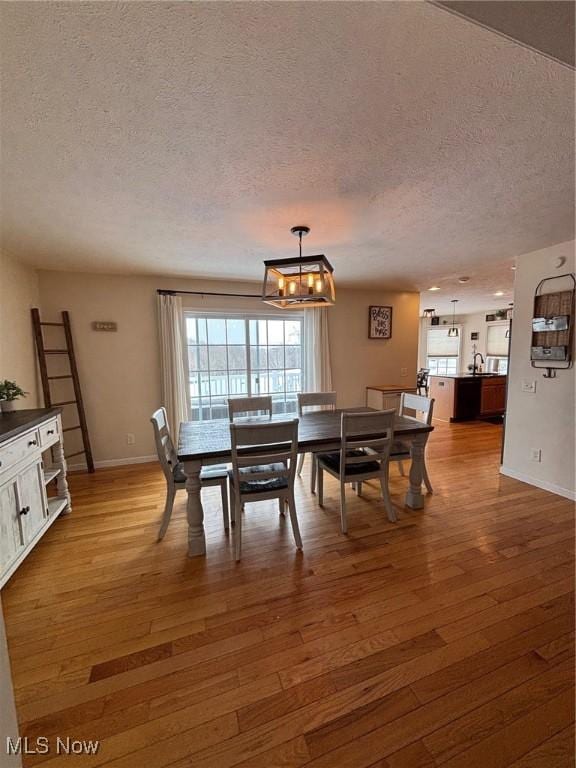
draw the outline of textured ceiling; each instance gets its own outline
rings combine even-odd
[[[313,227],[304,252],[324,252],[333,263],[338,282],[421,290],[434,283],[444,286],[434,304],[458,295],[457,275],[470,275],[468,310],[502,304],[491,293],[511,286],[513,256],[573,238],[574,73],[563,65],[430,4],[418,2],[168,3],[2,2],[2,242],[8,251],[42,268],[244,278],[260,278],[263,259],[297,254],[289,226],[302,223]]]

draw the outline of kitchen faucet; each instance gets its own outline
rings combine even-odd
[[[480,356],[481,364],[485,362],[484,358],[482,354],[478,352],[476,352],[473,357],[473,370],[472,368],[473,375],[477,373],[478,367],[476,363],[476,358]]]

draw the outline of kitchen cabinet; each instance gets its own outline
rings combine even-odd
[[[61,512],[70,511],[70,499],[66,477],[66,464],[63,447],[60,408],[17,411],[0,415],[0,588],[6,582]],[[56,495],[48,496],[46,486],[55,478],[57,486]]]
[[[506,393],[507,379],[503,376],[487,377],[482,379],[481,388],[480,416],[491,416],[500,415],[504,413],[506,405]]]
[[[459,421],[472,420],[476,418],[502,415],[505,411],[506,399],[506,376],[500,376],[464,375],[437,376],[433,375],[429,377],[430,397],[435,398],[434,418],[445,421]]]
[[[374,385],[366,387],[366,406],[379,410],[395,409],[398,413],[400,402],[400,397],[403,392],[413,394],[417,393],[416,387],[405,387],[390,385]]]

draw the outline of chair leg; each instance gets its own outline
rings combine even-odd
[[[278,502],[279,509],[279,513],[283,518],[285,515],[285,499],[281,497],[279,497]]]
[[[356,483],[356,492],[358,496],[361,496],[362,490],[362,484],[363,483],[360,482]]]
[[[346,504],[345,487],[345,483],[341,481],[340,496],[341,518],[341,529],[343,534],[347,534],[347,525]]]
[[[222,506],[223,522],[225,531],[229,531],[229,510],[228,487],[228,483],[227,479],[223,479],[220,485]]]
[[[167,486],[167,490],[165,506],[162,518],[161,526],[158,535],[158,541],[163,539],[167,530],[171,518],[175,496],[176,490],[174,486]]]
[[[241,504],[236,499],[236,508],[235,523],[234,532],[235,554],[235,558],[236,562],[239,562],[241,558],[241,546],[242,524]]]
[[[289,509],[289,513],[295,541],[297,547],[300,551],[302,548],[302,541],[297,517],[295,501],[293,495],[289,495],[287,501]]]
[[[398,463],[400,475],[403,477],[405,476],[405,472],[403,462],[401,461],[396,462]]]
[[[428,493],[432,494],[433,492],[433,488],[430,481],[427,470],[426,464],[424,458],[423,467],[423,481]]]
[[[236,506],[235,497],[234,486],[233,482],[230,482],[228,488],[229,486],[229,508],[230,522],[233,527],[235,525],[236,515]]]
[[[298,460],[297,469],[297,473],[298,477],[300,477],[302,472],[303,467],[305,458],[305,454],[303,453],[299,455]]]
[[[312,463],[311,470],[311,493],[314,494],[316,493],[316,488],[317,466],[318,464],[316,456],[312,453],[310,454]]]
[[[385,474],[380,475],[380,480],[382,495],[384,501],[384,505],[386,509],[388,518],[390,522],[396,522],[397,518],[391,499],[389,492],[388,483],[388,466]]]
[[[324,503],[323,488],[323,482],[324,474],[322,466],[318,463],[318,502],[320,507],[323,507]]]

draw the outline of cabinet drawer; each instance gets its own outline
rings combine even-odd
[[[15,440],[0,447],[0,475],[25,458],[32,455],[40,450],[40,439],[38,430],[34,430]]]
[[[40,439],[40,443],[43,449],[55,443],[60,439],[58,418],[47,423],[39,426]]]

